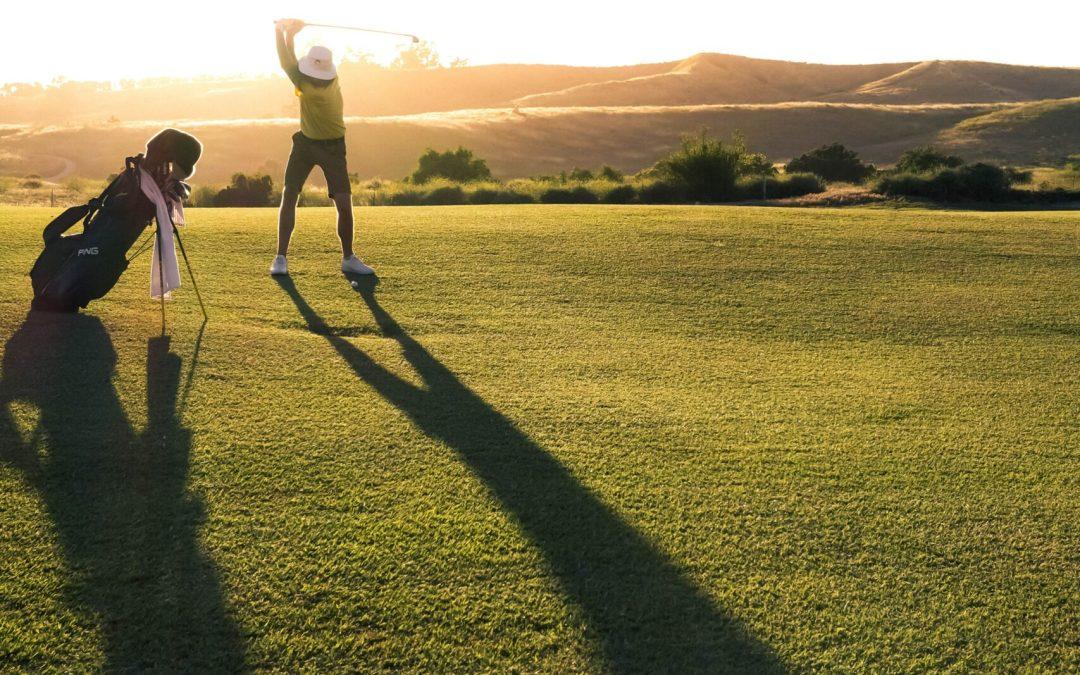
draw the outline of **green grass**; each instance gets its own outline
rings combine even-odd
[[[1077,443],[1080,250],[1077,212],[969,213],[935,210],[529,207],[361,209],[361,252],[380,272],[381,284],[354,290],[337,272],[331,210],[301,210],[289,284],[266,277],[274,236],[273,210],[190,210],[186,242],[213,317],[204,330],[189,286],[169,306],[171,342],[160,341],[145,257],[134,263],[113,293],[79,317],[27,318],[27,278],[51,209],[0,209],[0,663],[7,669],[203,669],[503,671],[1076,671],[1080,666]]]

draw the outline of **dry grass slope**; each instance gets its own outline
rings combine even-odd
[[[913,145],[939,140],[973,158],[1002,159],[1023,164],[1060,162],[1062,149],[1080,147],[1074,103],[1041,103],[1019,108],[1014,115],[1000,107],[1080,95],[1080,69],[1027,67],[971,62],[932,62],[841,66],[774,61],[719,54],[699,54],[680,62],[602,68],[514,65],[396,71],[358,64],[344,64],[341,74],[347,99],[351,167],[362,176],[401,177],[410,171],[417,156],[429,146],[441,149],[463,144],[477,151],[504,178],[607,163],[631,172],[650,165],[676,145],[680,135],[707,127],[722,135],[741,129],[755,148],[780,161],[825,143],[840,141],[877,163],[888,163]],[[200,133],[209,150],[199,178],[220,182],[236,171],[263,171],[279,176],[295,122],[296,100],[281,76],[248,80],[155,81],[117,91],[91,83],[76,83],[30,96],[0,96],[0,174],[70,175],[100,178],[116,170],[125,155],[137,152],[147,136],[168,121]],[[986,113],[997,113],[969,126],[953,126]],[[161,106],[166,87],[170,105]]]
[[[697,54],[662,74],[585,84],[560,91],[531,95],[515,101],[521,105],[544,106],[656,105],[734,103],[770,103],[790,101],[824,101],[904,104],[1000,102],[1027,101],[1080,95],[1080,69],[1028,67],[977,62],[931,61],[916,63],[857,65],[828,65],[767,60],[720,54]]]
[[[576,166],[593,167],[606,163],[625,171],[635,171],[651,165],[677,145],[680,136],[706,127],[723,136],[740,129],[753,147],[781,160],[836,139],[855,148],[871,161],[890,162],[906,148],[933,140],[938,133],[971,116],[994,109],[990,106],[892,106],[808,103],[804,104],[550,108],[473,110],[410,116],[348,119],[349,168],[360,175],[398,178],[410,172],[426,147],[447,148],[463,144],[487,159],[495,174],[504,178],[555,172]],[[7,152],[8,160],[0,160],[0,172],[47,174],[55,166],[55,148],[62,148],[78,161],[78,174],[98,179],[118,169],[125,156],[139,151],[146,138],[166,122],[151,122],[97,127],[30,129],[0,139],[0,153]],[[202,138],[207,150],[196,179],[200,181],[223,181],[236,171],[262,170],[280,176],[296,122],[290,119],[267,120],[193,121],[176,123]]]
[[[1068,155],[1080,149],[1080,97],[1053,101],[1041,101],[997,110],[969,118],[942,133],[940,139],[943,144],[970,159],[976,159],[1056,165],[1060,165]]]
[[[929,102],[956,103],[1023,101],[1060,98],[1080,95],[1080,68],[1048,68],[961,61],[925,61],[903,71],[859,87],[853,91],[835,95],[833,100],[891,103]]]

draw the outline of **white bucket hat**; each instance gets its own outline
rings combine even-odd
[[[302,74],[321,80],[331,80],[337,77],[336,67],[333,62],[331,50],[323,46],[312,46],[307,55],[298,60],[298,68]]]

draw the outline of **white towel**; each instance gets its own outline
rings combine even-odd
[[[167,294],[181,285],[180,274],[173,236],[173,227],[184,223],[182,202],[178,199],[166,199],[151,174],[140,167],[140,186],[143,193],[154,203],[156,210],[157,233],[155,237],[151,267],[151,298],[159,298],[163,293]],[[159,254],[159,243],[165,243]],[[162,272],[159,272],[159,259],[162,263]]]

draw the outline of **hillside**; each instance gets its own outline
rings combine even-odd
[[[908,104],[1017,102],[1080,96],[1080,69],[1027,67],[985,63],[936,61],[869,65],[827,65],[758,59],[722,54],[699,54],[683,61],[604,68],[542,65],[497,65],[417,70],[394,70],[366,64],[346,63],[340,68],[347,110],[357,116],[398,115],[480,108],[533,107],[659,106],[800,102],[809,101]],[[295,114],[295,102],[290,85],[278,75],[251,79],[156,80],[122,83],[70,82],[51,88],[16,86],[0,97],[0,123],[41,124],[103,123],[108,120],[273,118]]]
[[[606,163],[631,172],[649,166],[677,144],[680,135],[707,127],[723,136],[740,129],[753,147],[780,162],[824,143],[842,141],[876,163],[889,163],[911,145],[938,141],[968,157],[1021,163],[1056,163],[1080,146],[1075,100],[1080,96],[1080,69],[1030,67],[959,61],[858,65],[827,65],[767,60],[720,54],[699,54],[680,62],[601,68],[528,65],[500,65],[401,71],[356,62],[342,65],[341,75],[349,118],[350,165],[359,175],[399,177],[410,171],[416,158],[426,147],[445,148],[463,144],[480,153],[500,176],[513,177]],[[123,84],[67,83],[55,88],[8,87],[0,98],[0,172],[61,178],[72,174],[99,178],[115,170],[124,156],[138,151],[147,136],[167,123],[190,128],[206,140],[208,151],[199,179],[220,181],[237,171],[263,170],[279,176],[296,117],[296,100],[283,76],[250,79],[162,80]]]
[[[666,72],[627,79],[585,84],[567,89],[524,97],[514,102],[519,105],[540,106],[613,106],[738,103],[773,103],[789,101],[813,101],[836,92],[854,89],[862,84],[906,69],[909,64],[891,64],[844,66],[821,65],[767,60],[720,54],[699,54],[675,65]],[[922,103],[930,101],[916,100],[911,102]]]
[[[1034,67],[962,61],[926,61],[879,80],[865,84],[852,91],[830,96],[830,100],[888,103],[909,103],[917,100],[926,102],[959,103],[1011,101],[1029,101],[1080,96],[1080,69]]]
[[[41,124],[103,123],[111,119],[122,122],[167,118],[188,119],[272,118],[295,114],[296,103],[291,86],[282,74],[257,78],[230,78],[125,82],[118,86],[107,82],[69,82],[57,87],[14,86],[15,93],[0,94],[0,123]],[[346,62],[339,68],[347,111],[360,116],[409,114],[475,108],[510,106],[510,101],[527,95],[591,83],[632,78],[665,72],[676,64],[651,64],[605,68],[538,65],[497,65],[416,70],[393,70],[365,64]]]
[[[874,162],[892,162],[904,149],[932,141],[940,132],[969,117],[993,110],[994,106],[879,106],[860,104],[801,104],[580,108],[492,109],[391,117],[356,117],[348,119],[349,168],[361,176],[402,177],[415,168],[416,158],[427,148],[469,147],[485,158],[498,177],[511,177],[556,172],[576,166],[594,167],[607,163],[627,172],[649,167],[678,144],[680,136],[707,127],[723,137],[739,129],[753,147],[780,161],[822,144],[840,139]],[[49,176],[63,168],[58,148],[76,161],[78,176],[101,177],[117,170],[125,156],[139,151],[146,138],[167,122],[146,122],[96,127],[21,129],[0,138],[0,172]],[[221,182],[237,171],[265,170],[277,179],[281,174],[296,121],[291,119],[169,122],[198,135],[207,147],[196,180]]]
[[[974,62],[929,61],[920,63],[861,65],[827,65],[766,60],[719,54],[699,54],[660,74],[585,84],[559,91],[523,97],[516,104],[535,106],[650,105],[736,103],[770,103],[790,101],[819,101],[906,104],[997,102],[1014,102],[1066,97],[1080,95],[1080,69],[1030,67]]]
[[[939,134],[941,144],[968,158],[1005,161],[1019,163],[1059,164],[1068,154],[1080,151],[1080,98],[1038,102],[1000,109],[966,119]]]

